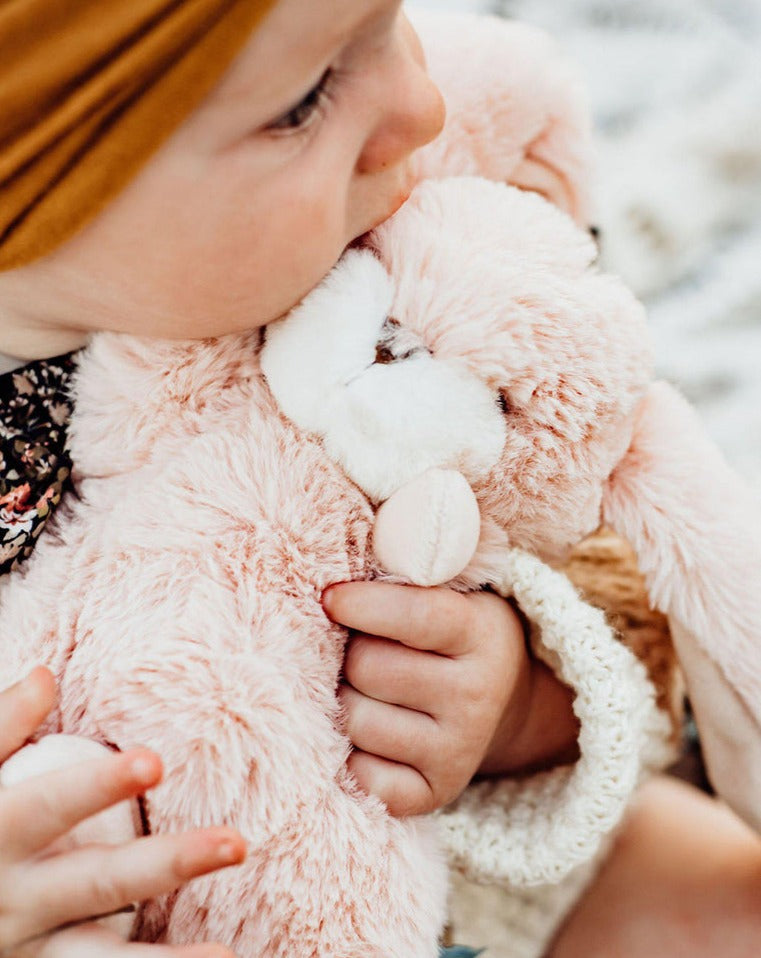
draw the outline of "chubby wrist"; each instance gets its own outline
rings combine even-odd
[[[534,657],[527,651],[518,680],[478,772],[479,776],[515,775],[528,773],[575,762],[578,757],[579,722],[573,711],[574,692],[559,680],[549,667]]]

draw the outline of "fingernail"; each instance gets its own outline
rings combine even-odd
[[[30,689],[36,687],[40,675],[46,671],[41,667],[35,667],[35,668],[15,684],[14,688],[19,688]]]
[[[236,956],[225,947],[218,945],[206,946],[203,954],[203,958],[236,958]]]
[[[241,844],[228,841],[222,843],[217,850],[217,860],[222,864],[236,864],[242,862],[245,857],[245,849]]]
[[[48,670],[43,667],[38,666],[11,687],[11,691],[21,695],[25,702],[33,707],[38,707],[48,703],[52,704],[52,698],[55,694],[54,681]]]
[[[152,784],[156,780],[157,774],[157,769],[155,760],[146,756],[140,756],[132,761],[130,768],[133,777],[138,783],[146,785]]]

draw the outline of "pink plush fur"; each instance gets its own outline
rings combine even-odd
[[[610,479],[605,492],[603,518],[635,546],[654,606],[663,611],[698,641],[741,697],[752,718],[761,726],[761,502],[731,469],[703,431],[695,413],[677,392],[664,383],[655,383],[640,404],[632,444]]]
[[[68,499],[30,564],[3,582],[0,643],[7,682],[37,661],[47,663],[60,679],[60,704],[45,727],[120,745],[153,745],[165,759],[167,778],[151,797],[150,818],[154,831],[207,823],[231,822],[242,829],[251,843],[247,866],[200,882],[143,910],[141,937],[185,941],[216,937],[257,958],[361,955],[433,956],[444,917],[445,869],[426,823],[391,821],[378,803],[357,794],[343,767],[349,745],[342,733],[334,694],[346,635],[326,621],[318,601],[324,585],[370,572],[368,541],[374,517],[365,497],[328,462],[317,443],[300,436],[275,410],[258,371],[259,335],[200,344],[161,344],[107,336],[97,338],[83,362],[71,435],[79,499]],[[558,77],[549,44],[532,31],[510,30],[491,43],[488,67],[472,59],[466,99],[461,76],[444,70],[447,58],[460,65],[461,23],[431,19],[422,27],[426,52],[436,64],[451,119],[438,154],[428,154],[421,176],[478,171],[504,180],[524,168],[558,189],[556,200],[579,210],[586,187],[587,128]],[[478,170],[449,150],[466,135],[472,140]],[[495,110],[494,122],[468,129],[479,110]],[[497,78],[500,91],[482,98]],[[489,138],[482,152],[473,137]],[[506,71],[521,56],[523,67]]]
[[[168,773],[147,808],[154,832],[222,822],[241,828],[251,847],[247,865],[195,883],[144,910],[141,935],[175,942],[219,938],[246,956],[340,958],[388,954],[433,958],[444,915],[446,872],[430,823],[392,820],[379,803],[358,793],[344,769],[348,748],[335,698],[345,636],[322,612],[319,594],[331,582],[376,574],[369,541],[374,515],[366,496],[331,462],[318,440],[300,432],[279,413],[259,369],[260,334],[176,345],[101,334],[82,358],[71,440],[79,498],[68,500],[30,561],[0,584],[2,653],[8,681],[42,661],[59,676],[62,701],[46,727],[126,747],[148,744],[163,755]],[[481,179],[459,178],[425,184],[372,240],[395,281],[394,317],[442,363],[459,365],[505,399],[506,444],[489,474],[473,482],[484,523],[483,541],[459,585],[479,586],[501,528],[512,543],[546,556],[557,555],[607,517],[635,542],[659,602],[703,635],[706,646],[753,703],[758,673],[753,649],[759,563],[748,565],[759,540],[748,536],[752,503],[701,434],[683,403],[661,387],[651,387],[642,309],[618,281],[596,272],[591,240],[571,220],[540,197]]]

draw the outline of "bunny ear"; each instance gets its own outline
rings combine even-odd
[[[721,454],[705,434],[695,412],[677,392],[665,383],[654,383],[640,407],[631,446],[609,480],[603,500],[603,521],[625,537],[634,547],[654,605],[694,639],[719,668],[757,720],[761,719],[761,502],[725,462]]]
[[[442,134],[415,155],[414,163],[419,179],[475,175],[540,193],[587,228],[592,212],[593,149],[591,115],[584,85],[576,68],[566,58],[549,35],[529,24],[494,17],[415,10],[409,12],[421,39],[431,77],[441,91],[447,106],[447,121]]]

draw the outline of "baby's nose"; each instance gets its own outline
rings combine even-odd
[[[446,118],[446,106],[442,95],[438,87],[430,78],[426,71],[425,90],[421,96],[420,111],[420,122],[418,128],[418,141],[412,149],[416,149],[426,145],[435,139],[442,132]]]
[[[417,98],[411,98],[409,105],[412,112],[417,111],[418,119],[418,141],[412,149],[424,146],[433,140],[442,132],[446,117],[446,106],[440,90],[429,76],[422,44],[414,28],[407,18],[403,16],[403,30],[409,46],[411,57],[419,72]]]
[[[411,25],[404,22],[404,54],[400,58],[400,68],[386,92],[385,101],[388,105],[380,122],[366,143],[358,163],[358,171],[363,174],[380,172],[401,164],[415,151],[433,140],[443,129],[446,113],[443,97],[427,72],[420,42]]]

